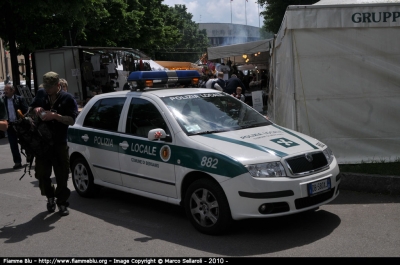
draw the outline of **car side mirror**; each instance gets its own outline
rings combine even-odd
[[[158,128],[154,129],[153,129],[148,132],[148,139],[151,141],[156,140],[160,140],[162,139],[167,142],[172,142],[172,137],[166,133],[164,129]]]

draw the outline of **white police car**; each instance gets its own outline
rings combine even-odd
[[[337,162],[330,149],[324,144],[315,139],[272,123],[259,113],[241,101],[229,95],[212,89],[194,88],[179,88],[157,89],[152,88],[138,91],[121,91],[95,96],[84,108],[68,132],[73,183],[77,192],[84,197],[93,195],[99,185],[183,206],[192,224],[202,233],[217,234],[227,230],[232,220],[281,216],[314,209],[335,199],[339,193],[340,176]],[[192,79],[185,71],[164,71],[163,77],[158,77],[159,72],[133,72],[129,78],[134,89],[158,83],[165,85],[170,81],[182,83]]]

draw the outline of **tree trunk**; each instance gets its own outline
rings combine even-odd
[[[30,58],[30,54],[28,50],[24,50],[24,53],[23,53],[25,60],[25,64],[26,76],[25,78],[26,82],[26,86],[29,87],[29,91],[31,92],[31,67]]]
[[[33,76],[35,91],[34,94],[36,95],[38,90],[39,82],[40,82],[37,77],[36,66],[36,62],[35,53],[32,53],[31,56],[32,60]]]

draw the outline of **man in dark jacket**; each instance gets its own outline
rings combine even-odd
[[[241,87],[242,88],[242,92],[244,95],[246,88],[242,81],[234,74],[233,73],[231,77],[226,83],[226,89],[223,91],[229,94],[232,94],[236,92],[237,87]]]
[[[5,104],[2,97],[0,97],[0,132],[2,132],[6,131],[8,127],[7,118],[7,114],[5,106]]]
[[[76,102],[72,95],[66,92],[61,90],[59,75],[54,72],[49,72],[43,75],[43,86],[47,95],[40,106],[35,106],[34,113],[40,117],[45,122],[52,126],[54,131],[54,144],[49,152],[46,156],[36,157],[35,172],[35,176],[39,181],[39,186],[42,195],[48,197],[47,208],[49,212],[54,212],[57,204],[61,216],[65,216],[69,214],[68,205],[69,207],[68,199],[70,195],[70,191],[67,184],[69,172],[69,158],[67,140],[67,133],[69,125],[73,125],[78,114],[78,110]],[[51,179],[52,170],[54,171],[57,187],[54,186]]]
[[[7,130],[8,138],[11,150],[13,157],[14,164],[13,169],[17,169],[22,168],[22,162],[21,155],[19,149],[18,142],[18,138],[16,132],[12,126],[14,122],[16,122],[19,117],[17,111],[20,110],[24,114],[28,111],[28,106],[25,101],[21,96],[15,95],[15,89],[11,84],[7,84],[4,89],[4,102],[6,107],[8,120],[9,125]]]

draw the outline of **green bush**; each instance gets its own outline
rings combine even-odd
[[[400,158],[396,158],[394,162],[383,160],[385,159],[367,161],[363,161],[359,164],[340,164],[339,167],[341,172],[354,173],[372,174],[385,175],[393,175],[400,176]]]

